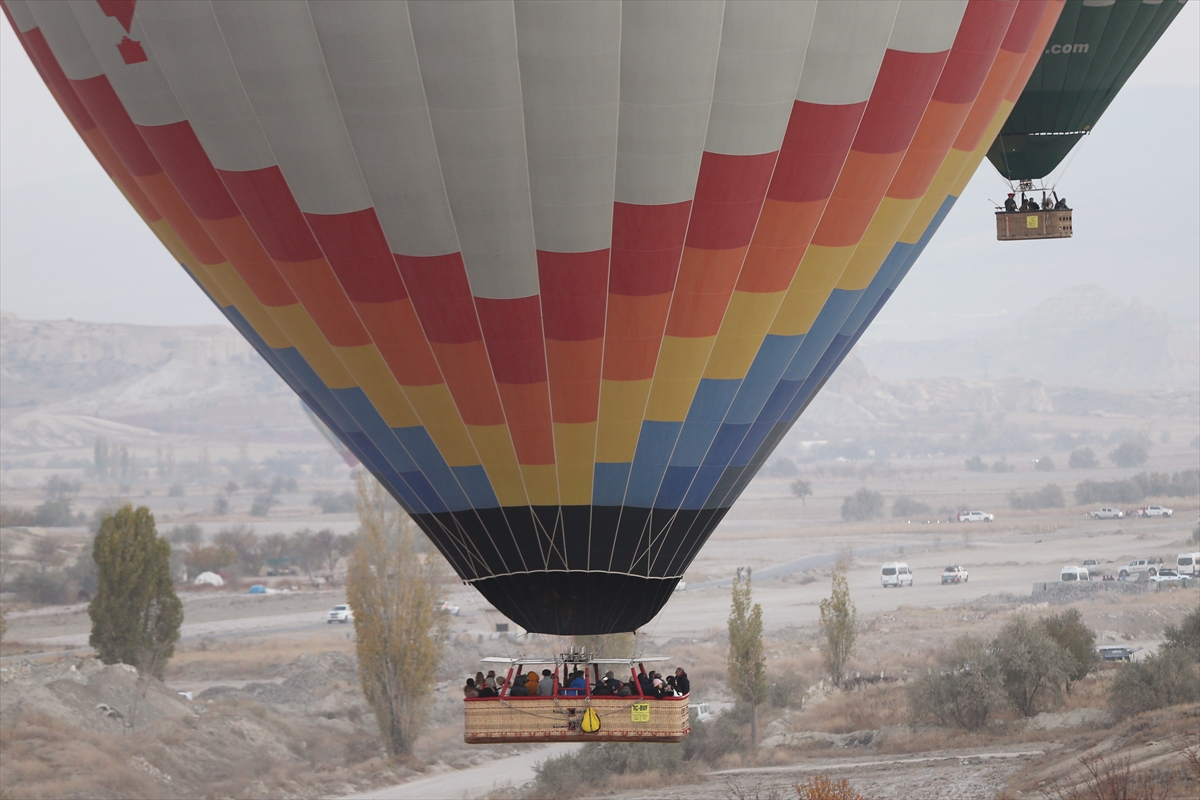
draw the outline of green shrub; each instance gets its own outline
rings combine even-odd
[[[1050,508],[1065,507],[1065,496],[1061,488],[1056,484],[1048,483],[1039,490],[1032,492],[1021,492],[1013,491],[1009,493],[1009,503],[1011,508],[1021,510],[1036,510]]]
[[[1188,469],[1173,474],[1161,473],[1140,473],[1127,479],[1100,482],[1088,480],[1080,482],[1075,489],[1075,500],[1078,505],[1109,502],[1126,503],[1137,503],[1151,496],[1180,497],[1190,497],[1200,494],[1200,470]]]
[[[666,774],[677,773],[684,769],[684,746],[680,744],[650,744],[603,743],[586,747],[578,751],[546,760],[535,768],[535,778],[528,796],[563,798],[595,793],[609,778],[619,775],[655,772]]]
[[[1073,469],[1093,469],[1097,467],[1098,463],[1094,452],[1090,447],[1074,448],[1069,457],[1068,466]]]
[[[1110,707],[1124,715],[1134,714],[1175,705],[1200,701],[1200,681],[1197,677],[1193,658],[1181,648],[1166,647],[1160,653],[1147,657],[1144,661],[1128,663],[1122,666],[1110,689],[1109,696]]]
[[[1196,661],[1200,661],[1200,608],[1196,608],[1186,615],[1179,626],[1168,626],[1164,632],[1166,648],[1177,649],[1187,654]]]
[[[984,472],[988,470],[980,455],[975,455],[965,461],[965,466],[968,471],[977,472]]]
[[[1008,463],[1006,459],[1003,458],[993,463],[992,470],[995,473],[1007,473],[1015,471],[1015,466]]]
[[[841,509],[841,517],[847,521],[861,521],[883,516],[884,502],[882,495],[878,492],[862,487],[852,495],[845,497]]]
[[[1122,443],[1108,454],[1108,458],[1118,467],[1135,467],[1144,464],[1148,458],[1148,454],[1145,448],[1136,442],[1127,441]]]
[[[915,500],[907,496],[897,497],[893,502],[892,511],[892,516],[904,518],[909,517],[929,517],[932,513],[932,508],[926,503]]]
[[[1037,471],[1048,472],[1054,472],[1056,467],[1054,460],[1048,456],[1044,455],[1035,461],[1035,468]]]
[[[986,642],[968,634],[959,638],[944,658],[943,670],[917,679],[908,686],[910,718],[914,723],[932,720],[947,726],[953,725],[971,730],[978,729],[985,725],[993,710],[1003,703],[1002,683],[997,658],[990,652]]]

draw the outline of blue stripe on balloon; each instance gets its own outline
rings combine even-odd
[[[651,507],[667,466],[671,451],[682,427],[681,422],[647,420],[643,422],[632,466],[624,504],[645,508]]]
[[[597,462],[594,466],[594,475],[592,504],[599,506],[619,506],[623,504],[631,466],[629,462],[608,463],[604,462]]]

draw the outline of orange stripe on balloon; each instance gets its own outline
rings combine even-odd
[[[685,247],[681,262],[665,335],[680,337],[699,337],[716,335],[746,254],[746,247],[721,250],[709,250]]]
[[[646,380],[653,376],[671,298],[670,294],[633,296],[610,294],[606,320],[606,341],[604,357],[603,378],[607,380],[625,381]]]

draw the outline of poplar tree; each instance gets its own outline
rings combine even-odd
[[[374,711],[384,744],[392,756],[411,756],[416,737],[430,715],[436,673],[447,628],[446,614],[436,608],[444,567],[437,553],[417,553],[415,525],[374,479],[360,471],[357,484],[357,503],[360,525],[357,544],[349,562],[347,576],[347,599],[354,615],[358,669],[364,695]]]
[[[856,609],[850,598],[847,582],[843,569],[835,569],[832,574],[832,589],[830,597],[822,600],[819,605],[821,626],[825,637],[821,647],[824,662],[835,684],[841,685],[849,659],[853,652],[856,638]]]
[[[99,659],[107,664],[124,663],[135,667],[141,676],[151,675],[160,679],[179,639],[183,613],[182,604],[175,592],[169,566],[170,544],[157,533],[153,516],[146,506],[135,508],[128,504],[104,518],[94,541],[92,556],[97,566],[97,589],[88,609],[93,628],[88,642],[96,651]]]
[[[762,609],[760,604],[752,604],[751,572],[739,569],[732,588],[731,610],[728,622],[729,641],[728,666],[729,688],[739,702],[749,706],[751,722],[751,742],[757,744],[757,707],[767,699],[769,688],[766,672],[763,639]]]

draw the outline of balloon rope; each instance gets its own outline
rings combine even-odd
[[[1078,153],[1079,149],[1078,147],[1072,149],[1070,156],[1067,161],[1062,170],[1051,187],[1052,192],[1056,189],[1058,182],[1062,180],[1067,170],[1070,166]]]

